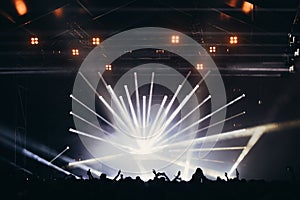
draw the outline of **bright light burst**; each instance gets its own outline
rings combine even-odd
[[[98,146],[99,150],[107,152],[105,156],[68,164],[72,166],[83,163],[87,164],[104,163],[110,166],[117,166],[126,174],[131,176],[138,175],[145,179],[151,177],[152,169],[162,170],[170,174],[174,174],[180,169],[184,170],[183,178],[188,179],[201,162],[201,160],[209,161],[209,159],[200,158],[197,153],[205,151],[228,151],[245,150],[245,146],[214,148],[201,148],[199,144],[212,141],[207,137],[197,138],[197,134],[219,124],[245,114],[245,111],[210,125],[199,129],[199,125],[203,122],[227,107],[233,104],[244,97],[244,94],[204,116],[199,119],[195,119],[191,118],[195,112],[199,112],[199,108],[210,101],[212,95],[209,95],[201,101],[198,105],[181,117],[181,110],[189,103],[191,97],[199,88],[209,72],[196,84],[175,109],[171,110],[177,97],[181,92],[183,85],[187,82],[190,72],[178,86],[172,98],[164,95],[159,105],[153,104],[152,100],[155,87],[154,83],[155,73],[151,72],[151,81],[149,85],[149,95],[140,97],[138,79],[138,74],[134,72],[135,104],[133,100],[127,85],[123,85],[126,96],[118,96],[110,85],[109,86],[99,72],[99,75],[110,96],[111,102],[108,102],[104,97],[100,95],[83,74],[79,73],[88,86],[94,91],[100,101],[112,116],[111,120],[106,119],[98,113],[94,111],[74,96],[70,95],[73,100],[103,121],[115,131],[109,132],[95,123],[89,121],[77,113],[71,112],[69,113],[89,126],[95,128],[104,134],[94,134],[70,128],[69,131],[89,138],[99,142]],[[221,176],[223,172],[212,169],[207,169],[203,166],[201,167],[206,169],[206,173],[212,177]],[[219,134],[209,136],[217,140]],[[175,117],[180,116],[179,120]]]
[[[244,112],[226,118],[226,108],[244,97],[244,94],[227,103],[225,89],[221,74],[213,60],[204,48],[199,43],[183,33],[168,29],[155,27],[142,27],[121,32],[101,42],[97,47],[92,50],[84,60],[79,70],[74,83],[72,98],[72,113],[76,129],[71,128],[70,132],[78,134],[84,146],[94,158],[86,160],[86,164],[112,177],[120,168],[124,175],[134,177],[138,175],[145,180],[153,177],[152,169],[165,172],[171,177],[181,169],[183,179],[188,180],[197,167],[201,167],[207,175],[214,177],[223,175],[224,169],[229,170],[232,165],[231,161],[226,167],[212,166],[223,162],[217,158],[209,157],[210,152],[238,152],[247,149],[240,145],[213,150],[225,122],[229,120],[244,114]],[[111,73],[104,68],[108,63],[112,63],[126,52],[134,52],[138,49],[159,49],[170,52],[186,60],[193,66],[201,63],[206,67],[201,70],[196,69],[202,78],[198,84],[192,86],[188,80],[190,73],[185,77],[174,68],[160,63],[148,63],[136,66],[126,72],[115,82],[114,86],[107,84],[103,77],[104,72]],[[178,36],[180,42],[175,45],[169,42],[172,35]],[[161,93],[160,87],[167,89],[172,95]],[[202,87],[201,83],[205,83],[205,92],[199,91]],[[212,111],[205,116],[200,110]],[[74,168],[77,163],[70,163]],[[103,84],[99,85],[100,78]],[[156,98],[158,93],[161,98]],[[96,109],[99,104],[101,109]]]

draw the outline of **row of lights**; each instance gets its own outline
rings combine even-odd
[[[31,45],[35,45],[39,44],[39,38],[35,36],[30,38],[30,43]],[[92,39],[92,44],[96,46],[100,44],[100,38],[99,37],[95,37],[93,38]]]
[[[196,69],[199,70],[203,70],[204,68],[204,66],[201,62],[200,64],[196,64]],[[105,66],[105,70],[108,71],[112,71],[112,65],[110,64],[106,64]]]
[[[180,36],[178,35],[172,35],[171,38],[171,43],[174,44],[179,44],[180,42]],[[236,36],[230,36],[229,39],[229,43],[233,45],[234,45],[238,43],[238,37]],[[31,45],[38,45],[39,43],[39,38],[37,37],[31,37],[30,42]],[[100,39],[99,37],[95,37],[93,38],[92,39],[92,44],[96,46],[100,44]],[[216,53],[217,50],[216,46],[210,46],[209,49],[209,53]],[[72,49],[72,55],[74,56],[78,56],[79,54],[79,49]],[[160,51],[156,53],[164,53],[164,50],[158,50],[156,51]]]

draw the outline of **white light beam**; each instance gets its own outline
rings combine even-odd
[[[71,94],[70,97],[85,108],[98,117],[103,121],[113,128],[121,133],[124,132],[116,126],[111,123],[100,115],[94,111],[90,108],[75,97]]]
[[[138,73],[134,72],[134,77],[135,87],[136,97],[136,101],[137,111],[136,109],[137,113],[137,116],[139,124],[140,126],[141,122],[141,112],[140,107],[139,94],[138,85],[137,74]]]
[[[120,153],[122,154],[120,154],[105,156],[102,157],[89,159],[77,161],[68,163],[68,166],[76,166],[89,163],[89,164],[92,163],[100,161],[111,160],[121,156],[125,154]]]
[[[124,133],[128,135],[128,131],[131,131],[127,129],[129,128],[128,127],[125,123],[113,109],[106,101],[102,96],[99,96],[99,98],[106,107],[112,114],[116,120],[117,121],[121,124],[123,125],[123,126],[127,131],[121,133]],[[120,128],[120,125],[119,126]]]
[[[151,133],[151,135],[148,135],[152,137],[156,135],[156,134],[153,135],[152,133],[154,128],[155,129],[156,128],[156,124],[162,111],[168,97],[167,96],[166,94],[163,99],[159,109],[151,126],[150,129],[149,133]]]
[[[70,114],[75,117],[85,122],[91,126],[101,131],[101,133],[104,133],[109,135],[111,133],[109,133],[98,126],[92,123],[80,116],[76,114],[71,111]]]
[[[95,136],[85,132],[77,130],[70,128],[69,131],[75,133],[79,135],[82,135],[88,137],[92,139],[98,140],[103,142],[106,143],[113,145],[115,147],[120,149],[121,150],[127,149],[131,151],[134,150],[133,148],[126,146],[116,143],[106,140],[100,137]]]
[[[182,133],[183,133],[194,126],[198,125],[200,123],[213,115],[218,112],[232,104],[244,97],[245,97],[245,94],[244,94],[240,96],[228,103],[211,113],[205,116],[205,117],[198,120],[190,125],[179,131],[170,137],[171,138],[166,139],[164,143],[171,140],[172,139],[176,137]]]
[[[152,74],[150,87],[149,100],[148,105],[147,120],[147,124],[149,124],[150,116],[152,101],[153,86],[154,82],[154,77],[155,73],[153,71]]]
[[[174,128],[175,128],[179,125],[194,112],[205,103],[211,98],[211,95],[210,95],[207,97],[199,104],[192,110],[186,115],[182,118],[175,124],[165,132],[164,133],[165,138],[169,132],[170,133]]]
[[[128,102],[131,112],[132,117],[134,122],[136,126],[137,129],[139,127],[136,114],[132,103],[129,91],[127,85],[124,85],[124,87],[126,94]]]
[[[157,128],[158,130],[162,127],[162,123],[165,122],[167,116],[174,102],[182,88],[184,84],[187,80],[191,73],[191,71],[189,71],[189,72],[184,79],[180,85],[178,85],[178,87],[173,96],[167,107],[161,116],[158,117],[160,117],[158,122],[159,122],[156,126],[154,130],[154,132],[157,132]]]
[[[70,148],[69,147],[68,145],[66,148],[53,158],[50,162],[51,163],[55,160]]]
[[[209,151],[223,151],[238,150],[243,150],[248,146],[238,146],[234,147],[218,147],[206,148],[202,148],[188,149],[189,152],[194,152]],[[173,152],[182,151],[182,149],[181,149],[174,149],[170,150],[170,152],[175,151]]]

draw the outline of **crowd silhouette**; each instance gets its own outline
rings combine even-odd
[[[43,179],[32,176],[30,177],[15,176],[14,178],[7,176],[1,179],[5,189],[2,191],[2,195],[10,198],[8,199],[28,199],[32,200],[39,199],[107,199],[159,199],[170,199],[174,200],[179,199],[214,199],[219,200],[228,199],[232,200],[237,199],[285,199],[289,199],[293,200],[300,199],[299,182],[294,178],[289,181],[273,181],[269,182],[261,180],[250,180],[240,179],[240,174],[236,168],[235,178],[229,178],[227,172],[224,173],[225,179],[218,177],[214,180],[207,178],[201,168],[197,168],[189,181],[182,180],[181,175],[181,171],[178,171],[174,178],[169,178],[165,172],[156,171],[155,169],[152,170],[153,178],[147,181],[143,181],[138,175],[134,178],[130,177],[124,177],[120,169],[113,178],[108,178],[106,174],[102,173],[99,177],[94,176],[89,168],[86,173],[87,179],[81,178],[79,179],[72,175],[59,178]],[[294,170],[290,167],[286,170],[292,174]]]

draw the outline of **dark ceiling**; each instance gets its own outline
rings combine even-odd
[[[260,67],[258,74],[272,72],[273,68],[281,68],[277,71],[286,73],[291,65],[290,56],[293,52],[289,45],[288,33],[299,36],[298,16],[299,12],[299,0],[280,1],[264,0],[253,1],[253,10],[246,11],[244,7],[252,1],[234,0],[212,1],[207,0],[195,1],[161,1],[157,0],[143,1],[139,0],[107,1],[77,0],[25,1],[27,8],[27,13],[20,16],[17,11],[13,0],[3,2],[0,8],[1,40],[1,73],[28,73],[40,71],[45,72],[69,73],[70,69],[66,70],[66,66],[78,66],[82,60],[93,47],[91,38],[97,36],[103,40],[115,34],[125,30],[137,27],[151,26],[168,28],[183,32],[193,38],[207,48],[213,45],[217,47],[217,52],[213,57],[219,68],[227,73],[232,73],[232,68],[240,74],[239,68],[246,68],[243,73],[247,72],[250,67],[254,71]],[[233,35],[238,35],[239,47],[229,45],[229,37]],[[71,54],[71,48],[79,48],[80,56],[75,59]],[[30,45],[31,36],[38,36],[39,44],[35,46]]]

